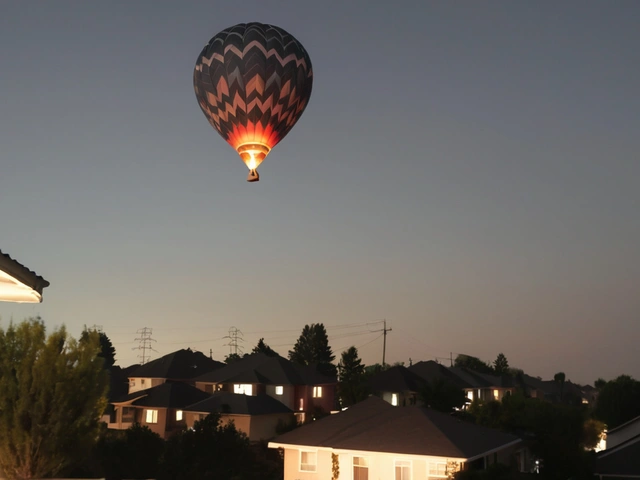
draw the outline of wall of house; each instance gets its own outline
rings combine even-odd
[[[276,428],[279,421],[285,422],[289,423],[294,416],[294,413],[284,413],[280,414],[269,414],[252,416],[250,425],[251,431],[249,437],[251,441],[268,440],[274,438],[276,435]]]
[[[142,390],[148,389],[165,383],[166,379],[162,378],[149,378],[133,377],[129,377],[129,388],[128,392],[131,393]]]
[[[295,411],[295,387],[291,385],[282,385],[283,389],[283,395],[276,395],[276,385],[266,385],[266,393],[270,396],[281,402],[289,408]]]
[[[300,472],[300,453],[298,449],[285,449],[284,472],[284,480],[323,480],[332,478],[332,463],[331,452],[326,450],[318,450],[311,448],[309,450],[317,452],[317,465],[316,472]],[[344,476],[341,471],[340,479],[350,479],[351,477]]]
[[[147,408],[145,407],[138,409],[142,411],[139,422],[143,426],[147,426],[151,430],[159,435],[163,438],[166,438],[165,431],[166,433],[167,415],[167,408]],[[146,418],[146,410],[158,410],[157,423],[147,423]]]

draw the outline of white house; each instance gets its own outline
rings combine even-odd
[[[326,417],[282,435],[269,443],[269,448],[283,448],[285,457],[285,469],[284,480],[310,480],[334,478],[333,470],[338,467],[340,480],[364,480],[384,478],[390,480],[444,480],[452,473],[461,469],[476,468],[483,469],[494,463],[515,464],[517,451],[521,445],[521,440],[515,436],[462,421],[454,417],[427,408],[415,406],[396,408],[379,398],[372,396],[342,412]]]

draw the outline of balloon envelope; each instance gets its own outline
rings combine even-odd
[[[195,92],[199,105],[211,125],[239,154],[250,170],[249,181],[258,180],[256,169],[268,154],[289,132],[298,120],[307,106],[312,91],[313,75],[311,61],[305,49],[291,34],[276,26],[253,22],[232,26],[215,35],[203,49],[196,62],[193,79]]]

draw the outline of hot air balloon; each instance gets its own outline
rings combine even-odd
[[[250,171],[247,182],[259,181],[258,167],[269,153],[289,132],[300,118],[308,103],[311,94],[313,79],[311,60],[303,46],[290,34],[277,26],[253,22],[230,27],[215,35],[203,49],[196,62],[193,79],[195,93],[200,107],[211,125],[238,153]]]

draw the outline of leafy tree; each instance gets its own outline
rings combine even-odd
[[[336,376],[336,368],[333,364],[335,357],[329,345],[327,332],[323,324],[317,324],[305,325],[300,336],[297,341],[292,350],[288,352],[290,361],[303,365],[316,365],[319,372],[332,376]]]
[[[508,361],[506,357],[503,353],[499,353],[496,359],[493,363],[493,369],[495,374],[500,375],[509,374],[509,366]]]
[[[88,330],[85,325],[85,328],[81,334],[80,341],[85,341],[88,339],[89,333],[91,331],[97,332],[99,336],[100,347],[100,351],[99,356],[105,360],[103,365],[105,369],[110,370],[115,364],[116,359],[115,356],[115,349],[111,341],[107,335],[103,332],[98,332],[97,330]]]
[[[360,358],[356,347],[352,346],[341,354],[341,360],[338,366],[339,377],[338,392],[342,406],[349,406],[367,398],[367,391],[364,385],[365,372],[365,368]]]
[[[247,354],[242,355],[235,353],[231,353],[225,357],[225,363],[230,364],[242,359],[243,358],[247,356]]]
[[[183,431],[168,439],[166,451],[160,474],[158,478],[176,480],[206,479],[227,480],[258,478],[252,472],[256,465],[252,460],[252,454],[249,441],[245,434],[237,430],[233,422],[222,426],[220,414],[214,413],[195,423],[193,429]]]
[[[272,357],[276,357],[280,355],[275,351],[268,345],[264,342],[264,338],[260,338],[256,346],[253,348],[252,353],[262,353],[266,355]]]
[[[554,375],[554,381],[559,385],[560,393],[560,401],[562,402],[564,399],[564,388],[566,376],[564,372],[559,372]]]
[[[430,382],[426,382],[421,392],[419,393],[421,401],[427,406],[435,410],[450,414],[455,408],[460,408],[465,405],[467,399],[464,391],[446,379],[442,378],[435,378]]]
[[[43,321],[39,318],[24,321],[16,326],[12,322],[6,330],[0,329],[0,467],[8,478],[15,479],[41,478],[54,475],[88,455],[98,436],[101,415],[106,406],[107,373],[103,368],[103,359],[99,357],[100,350],[99,335],[95,332],[88,332],[86,340],[80,342],[68,336],[64,327],[60,327],[47,336]]]
[[[152,431],[146,426],[135,424],[127,430],[108,430],[100,440],[97,449],[104,474],[107,478],[156,478],[159,472],[159,460],[164,452],[165,442],[158,434]]]
[[[594,416],[605,423],[610,430],[640,415],[640,383],[627,375],[622,375],[608,382],[601,388],[594,411]]]
[[[607,381],[601,378],[599,378],[594,382],[594,386],[599,392],[607,383]]]
[[[487,363],[479,359],[479,358],[463,354],[459,354],[456,358],[454,362],[454,366],[457,367],[465,368],[481,373],[493,374],[493,368]]]

